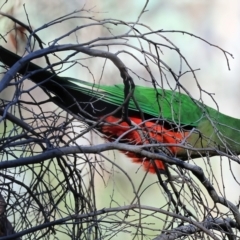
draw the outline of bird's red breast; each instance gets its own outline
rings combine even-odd
[[[134,117],[129,117],[133,124],[132,126],[125,122],[120,122],[120,119],[113,116],[109,116],[104,120],[110,125],[102,125],[101,131],[105,134],[108,141],[113,141],[120,136],[121,142],[125,142],[132,145],[142,145],[152,143],[162,143],[179,144],[184,137],[185,137],[185,133],[167,129],[161,125],[155,122],[151,121],[147,121],[143,122],[140,118]],[[132,152],[124,152],[127,156],[131,158],[133,162],[142,164],[145,170],[152,173],[156,173],[155,167],[151,160]],[[165,172],[165,167],[163,162],[159,159],[154,159],[155,164],[159,172]],[[169,146],[168,149],[174,156],[177,153],[178,149],[176,146]]]

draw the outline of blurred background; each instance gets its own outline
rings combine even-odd
[[[201,69],[197,73],[198,81],[202,88],[213,95],[221,112],[240,119],[239,100],[240,102],[239,91],[240,86],[239,75],[240,51],[239,41],[240,37],[240,0],[229,1],[219,0],[206,1],[202,0],[183,0],[179,1],[171,0],[150,0],[147,7],[148,11],[143,14],[140,21],[155,30],[179,30],[192,33],[233,54],[234,58],[229,57],[230,71],[228,68],[225,56],[221,51],[193,37],[179,33],[169,33],[164,35],[171,39],[194,69]],[[83,8],[92,10],[94,17],[104,19],[112,18],[126,21],[136,21],[146,2],[142,0],[102,0],[98,1],[90,0],[86,1],[76,0],[53,0],[49,1],[43,0],[34,1],[28,0],[10,0],[2,6],[1,11],[9,14],[27,24],[29,19],[30,25],[35,29],[61,16]],[[100,209],[110,205],[113,194],[119,205],[128,204],[133,200],[134,193],[128,179],[119,172],[105,176],[96,176],[97,205]],[[138,165],[133,164],[122,154],[118,152],[111,152],[106,155],[114,159],[127,173],[131,175],[136,189],[140,186],[144,172]],[[53,30],[48,28],[38,33],[43,41],[47,43],[62,35],[69,30],[86,23],[84,19],[73,19],[55,26]],[[157,206],[161,198],[158,184],[149,185],[157,181],[156,176],[150,174],[141,188],[148,186],[141,199],[141,203],[151,206]],[[231,174],[229,161],[222,159],[225,183],[225,190],[229,200],[237,203],[239,196],[239,187]],[[78,37],[80,42],[84,39],[92,38],[105,35],[97,28],[96,31],[84,31],[78,36],[72,35],[64,39],[62,43],[76,43]],[[16,36],[17,50],[6,34],[7,43],[2,39],[1,44],[11,50],[21,54],[26,43],[23,37]],[[192,95],[198,99],[198,88],[194,79],[189,75],[183,78],[183,83]],[[14,26],[11,20],[1,16],[0,21],[1,33],[7,34]],[[122,82],[120,76],[109,67],[109,78],[103,80],[109,84]],[[70,68],[64,75],[83,79],[85,75],[76,68]],[[179,59],[170,55],[166,55],[164,60],[172,65],[179,65]],[[218,107],[207,94],[202,96],[204,103],[214,108]],[[219,158],[212,158],[216,175],[220,174]],[[96,143],[104,141],[93,133],[89,138]],[[117,235],[114,239],[122,239],[123,235],[127,239],[132,239],[131,234]],[[233,170],[237,177],[240,169],[236,165]],[[35,60],[37,64],[42,65],[42,60]],[[81,140],[81,144],[88,143],[88,140]]]

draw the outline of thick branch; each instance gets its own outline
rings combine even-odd
[[[15,77],[18,72],[22,72],[20,70],[28,64],[34,59],[42,57],[52,53],[64,51],[74,50],[78,52],[80,52],[96,57],[106,58],[112,61],[114,64],[119,70],[122,76],[123,71],[124,73],[124,77],[129,77],[126,66],[124,64],[115,54],[106,51],[100,50],[92,49],[88,47],[84,47],[78,44],[74,45],[75,44],[65,44],[67,45],[50,46],[50,47],[33,52],[24,57],[17,57],[20,59],[18,59],[13,55],[16,55],[12,53],[0,46],[0,61],[1,61],[11,67],[12,68],[8,71],[7,71],[0,83],[0,92],[2,92],[9,84],[11,80]],[[8,63],[12,60],[8,59],[14,56],[15,60],[15,62]],[[4,55],[9,54],[8,58]]]
[[[1,194],[0,195],[0,237],[2,240],[2,237],[7,236],[12,237],[13,234],[16,234],[12,225],[7,218],[6,210],[7,204]],[[21,238],[17,237],[15,238],[14,236],[13,240],[21,240]]]
[[[185,225],[166,231],[157,237],[152,240],[174,240],[183,237],[189,236],[189,235],[198,233],[203,231],[196,225],[198,224],[188,224],[190,225]],[[234,239],[233,232],[232,234],[231,228],[237,228],[237,224],[229,218],[227,219],[222,219],[218,218],[216,219],[208,219],[202,223],[198,223],[208,230],[212,229],[213,230],[217,230],[222,232],[224,231],[228,237],[230,239]]]

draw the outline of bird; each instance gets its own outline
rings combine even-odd
[[[61,77],[30,62],[18,70],[19,74],[34,73],[27,76],[35,83],[45,91],[54,93],[53,102],[63,109],[75,115],[81,116],[88,124],[93,126],[98,132],[102,133],[105,139],[110,142],[116,141],[133,145],[143,145],[150,150],[159,154],[159,159],[149,159],[133,152],[124,152],[133,162],[141,164],[145,170],[151,173],[166,173],[166,165],[161,156],[175,157],[181,160],[187,160],[204,156],[214,156],[223,153],[226,155],[240,154],[240,120],[224,114],[215,109],[210,107],[186,94],[176,91],[153,87],[135,85],[133,93],[130,99],[126,101],[124,93],[124,84],[105,85],[96,83],[92,83],[73,78],[65,77]],[[0,46],[0,61],[10,67],[14,65],[21,57]],[[123,113],[122,109],[127,104],[127,118],[123,118]]]

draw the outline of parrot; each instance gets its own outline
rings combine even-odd
[[[138,145],[159,144],[159,147],[153,147],[152,151],[159,154],[159,159],[149,159],[133,152],[124,152],[133,162],[141,164],[145,170],[151,173],[166,173],[166,164],[161,160],[161,156],[177,157],[178,159],[187,160],[204,156],[214,156],[223,153],[227,155],[240,154],[240,119],[234,118],[226,115],[213,108],[210,107],[186,94],[176,91],[164,89],[159,87],[135,85],[133,93],[128,102],[128,111],[127,120],[122,117],[122,109],[126,101],[124,93],[124,84],[105,85],[96,83],[92,83],[73,78],[63,77],[57,75],[30,62],[17,70],[19,74],[25,75],[42,89],[53,94],[53,102],[63,109],[75,115],[81,116],[83,120],[91,120],[87,123],[93,126],[96,130],[102,134],[107,141],[112,142],[117,140],[122,143],[126,143],[132,145]],[[0,46],[0,61],[7,66],[11,67],[22,58],[18,55]]]

